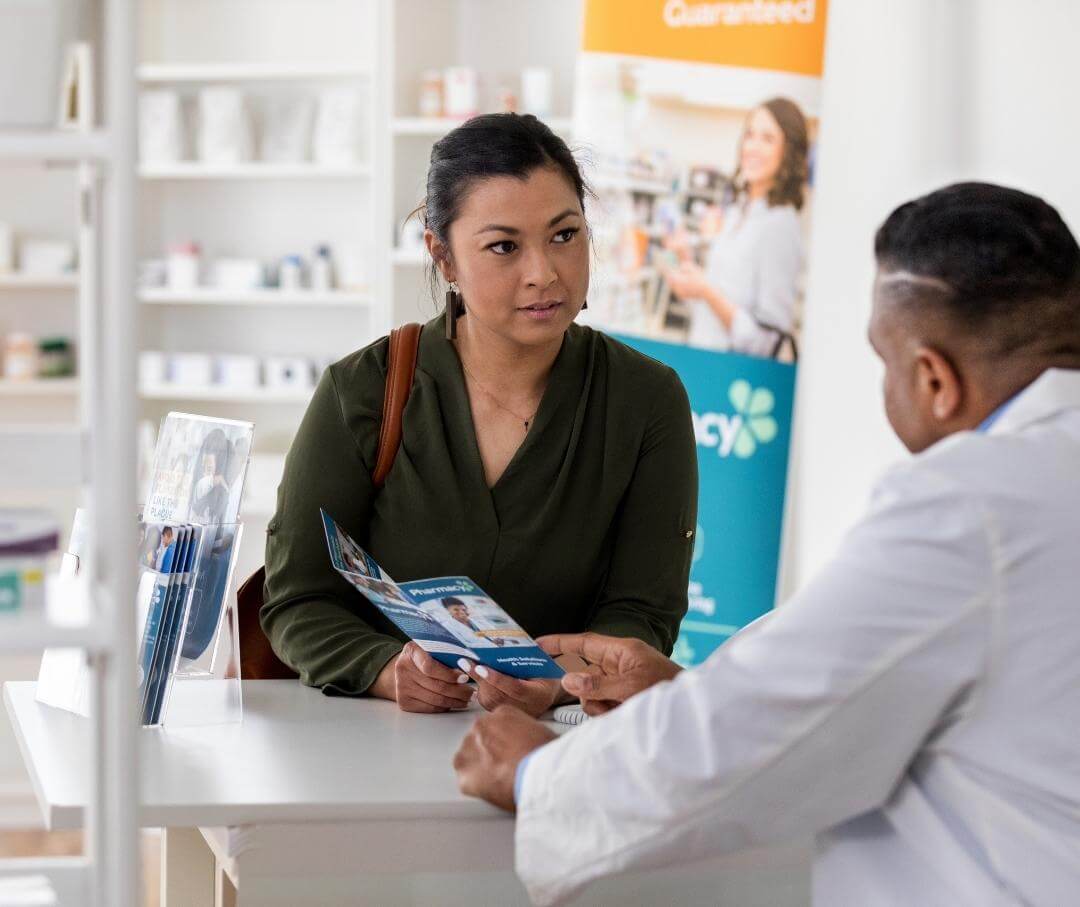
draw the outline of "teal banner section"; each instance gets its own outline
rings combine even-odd
[[[685,667],[700,664],[733,633],[772,608],[775,600],[791,430],[795,375],[795,365],[731,353],[711,351],[621,335],[617,339],[674,368],[687,389],[693,414],[700,479],[698,523],[689,591],[689,608],[673,655]]]

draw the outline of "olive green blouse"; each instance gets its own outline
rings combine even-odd
[[[267,539],[265,600],[260,619],[277,655],[309,684],[337,694],[362,695],[403,644],[403,634],[332,569],[319,514],[322,506],[399,582],[449,575],[468,575],[532,635],[586,631],[639,638],[669,654],[685,612],[697,501],[696,451],[687,395],[675,371],[590,328],[572,325],[566,334],[533,424],[497,484],[487,487],[461,365],[438,317],[422,329],[415,380],[403,417],[403,440],[385,485],[377,492],[371,481],[381,417],[388,345],[386,337],[332,365],[323,375],[288,454]]]

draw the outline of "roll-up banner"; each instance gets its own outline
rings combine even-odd
[[[730,635],[774,606],[803,303],[806,248],[813,204],[813,176],[827,8],[827,0],[746,0],[742,2],[696,2],[692,0],[585,0],[584,45],[576,74],[574,138],[596,197],[587,208],[596,251],[588,307],[581,318],[675,368],[686,386],[692,407],[700,474],[699,522],[689,592],[690,608],[676,646],[675,659],[687,666],[700,663]]]

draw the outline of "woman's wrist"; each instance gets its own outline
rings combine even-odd
[[[721,321],[726,329],[730,331],[735,317],[735,307],[715,287],[709,286],[705,298],[709,305],[717,316]]]
[[[396,653],[384,666],[368,689],[368,695],[392,701],[397,701],[396,676],[396,664],[400,655]]]

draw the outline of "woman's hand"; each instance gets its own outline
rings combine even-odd
[[[372,693],[383,698],[396,700],[401,711],[424,713],[434,713],[466,709],[476,692],[467,685],[468,677],[439,663],[414,642],[409,642],[398,656],[386,665],[372,687]]]
[[[477,701],[485,710],[492,711],[502,704],[512,706],[536,718],[563,699],[560,681],[543,679],[527,680],[513,678],[482,665],[477,665],[462,658],[457,664],[477,682]]]
[[[689,262],[684,262],[677,268],[666,271],[664,275],[673,294],[681,299],[694,298],[703,298],[708,296],[711,288],[705,277],[704,270],[696,264]]]

